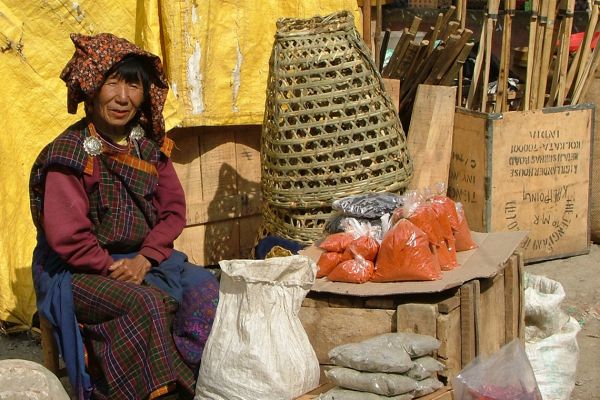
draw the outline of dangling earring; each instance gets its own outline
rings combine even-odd
[[[135,125],[137,126],[133,127],[130,133],[129,138],[135,140],[139,140],[145,136],[145,132],[143,128],[139,125]]]

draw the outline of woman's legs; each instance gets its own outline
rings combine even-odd
[[[207,269],[185,262],[182,275],[183,291],[183,299],[173,321],[173,338],[179,352],[185,361],[197,374],[203,350],[212,326],[215,316],[219,293],[219,284],[216,278]]]
[[[95,383],[94,397],[122,399],[144,399],[153,391],[177,380],[182,386],[192,389],[195,383],[194,372],[185,364],[175,348],[167,322],[167,315],[169,311],[169,298],[165,293],[155,288],[116,281],[102,276],[83,274],[73,274],[73,296],[76,315],[79,323],[83,324],[83,335],[90,358],[98,362],[102,375],[100,379],[96,378]]]

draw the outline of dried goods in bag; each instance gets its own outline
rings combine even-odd
[[[408,393],[396,396],[384,396],[376,394],[340,388],[341,387],[336,387],[323,394],[319,395],[318,400],[411,400],[415,397],[412,394]]]
[[[464,251],[474,249],[478,247],[472,238],[471,232],[469,228],[462,203],[456,202],[456,207],[458,218],[458,225],[457,229],[454,229],[454,234],[456,242],[456,247],[457,251]]]
[[[326,276],[339,264],[344,260],[349,259],[344,257],[343,253],[335,252],[327,252],[327,251],[321,254],[317,262],[318,270],[317,274],[317,278],[321,278]]]
[[[374,272],[374,265],[372,261],[366,260],[359,256],[359,257],[344,261],[337,265],[327,276],[328,279],[332,281],[354,283],[363,283],[369,281]]]
[[[344,252],[345,257],[350,258],[363,257],[365,260],[374,261],[378,253],[379,248],[379,244],[373,237],[369,236],[361,236],[350,243]]]
[[[347,232],[340,232],[326,236],[324,240],[318,245],[322,249],[332,252],[343,252],[354,239],[354,234]]]
[[[362,218],[379,218],[384,214],[393,212],[395,208],[403,206],[403,197],[392,193],[364,193],[358,195],[348,196],[334,201],[332,204],[333,209],[337,210],[346,215]]]
[[[394,396],[410,392],[416,390],[419,386],[415,380],[406,376],[399,374],[365,372],[343,367],[333,367],[325,371],[325,374],[333,384],[345,388],[388,396]]]
[[[222,270],[219,292],[219,302],[213,326],[205,348],[197,382],[195,399],[228,400],[254,400],[293,399],[315,388],[319,381],[319,362],[298,316],[303,299],[314,283],[317,268],[314,262],[303,256],[297,256],[279,257],[262,260],[226,260],[218,262]]]
[[[445,365],[440,362],[434,358],[430,356],[424,356],[414,359],[413,358],[414,365],[410,370],[406,372],[406,375],[418,381],[434,376],[445,369]]]
[[[377,282],[435,280],[441,278],[441,269],[438,260],[434,256],[429,246],[429,240],[426,234],[407,219],[402,219],[388,231],[380,246],[376,262],[376,269],[371,280]]]

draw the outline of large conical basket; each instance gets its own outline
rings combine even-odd
[[[401,192],[407,185],[412,174],[412,165],[407,151],[405,135],[390,97],[385,92],[383,82],[367,49],[355,28],[353,16],[346,11],[323,17],[318,16],[308,19],[282,19],[277,22],[277,31],[270,61],[267,96],[261,143],[262,187],[264,202],[264,220],[263,231],[305,243],[314,241],[321,233],[321,229],[331,213],[331,202],[337,198],[367,192]]]

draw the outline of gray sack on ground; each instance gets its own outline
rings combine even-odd
[[[356,391],[336,387],[319,396],[316,400],[413,400],[413,394],[402,394],[402,395],[387,397],[389,396],[383,396],[371,393]]]
[[[415,397],[419,397],[424,396],[431,393],[443,387],[443,384],[436,378],[428,378],[417,382],[416,381],[417,387],[413,393]]]
[[[414,365],[410,370],[406,372],[406,376],[414,379],[418,381],[431,377],[435,377],[437,373],[445,369],[445,365],[431,356],[418,357],[420,358],[413,359]]]
[[[363,372],[348,368],[340,367],[333,367],[325,371],[326,375],[332,383],[343,388],[378,394],[386,396],[394,396],[414,391],[418,388],[416,381],[403,375],[390,373],[381,373]]]

